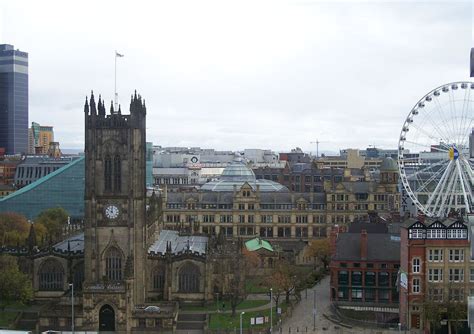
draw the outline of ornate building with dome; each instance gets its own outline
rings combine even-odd
[[[354,221],[366,221],[371,214],[390,216],[399,212],[398,178],[398,167],[392,158],[385,158],[376,177],[363,170],[346,169],[340,183],[329,180],[324,181],[324,189],[320,192],[291,192],[284,186],[274,181],[256,178],[254,172],[238,157],[226,168],[218,180],[206,183],[197,191],[180,191],[164,188],[162,196],[162,212],[163,228],[176,229],[182,224],[193,222],[198,225],[199,232],[210,234],[223,234],[229,237],[251,238],[257,235],[266,238],[278,240],[305,240],[327,236],[328,228],[335,224],[348,224]]]

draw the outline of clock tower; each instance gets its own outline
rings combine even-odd
[[[84,328],[96,331],[130,331],[132,309],[145,302],[146,218],[145,156],[146,124],[146,107],[140,96],[135,91],[130,104],[130,114],[122,114],[120,109],[114,112],[113,103],[108,114],[101,96],[96,103],[93,93],[84,105],[85,122],[85,280],[83,296],[84,320]]]

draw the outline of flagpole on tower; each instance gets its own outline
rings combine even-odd
[[[118,102],[117,83],[117,57],[123,57],[124,55],[119,53],[115,50],[115,80],[114,93],[115,91],[114,100],[114,111],[117,112],[118,112]]]

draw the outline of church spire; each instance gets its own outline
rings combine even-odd
[[[97,114],[96,111],[96,107],[93,91],[91,91],[90,104],[91,115],[95,115]]]
[[[86,98],[84,106],[84,112],[87,116],[89,113],[89,108],[88,99],[86,95]]]

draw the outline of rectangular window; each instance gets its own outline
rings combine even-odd
[[[443,260],[443,249],[429,249],[428,254],[428,261],[431,262],[442,262]]]
[[[362,286],[362,273],[359,271],[353,271],[351,274],[351,284],[354,286]]]
[[[386,289],[382,289],[378,291],[379,297],[379,302],[388,302],[390,297],[390,290]]]
[[[428,272],[428,281],[431,282],[442,282],[443,280],[443,269],[437,268],[433,268],[435,269],[429,269]]]
[[[464,280],[464,269],[458,268],[450,268],[449,271],[449,281],[452,282],[463,282]]]
[[[296,223],[307,223],[308,221],[308,217],[305,215],[297,215],[296,218]]]
[[[428,294],[430,301],[438,302],[442,302],[443,300],[443,289],[441,288],[430,288],[428,292]]]
[[[272,223],[273,221],[273,216],[271,215],[263,215],[262,218],[262,223]]]
[[[291,216],[278,216],[278,223],[290,223],[291,221]]]
[[[338,284],[341,285],[348,285],[348,272],[344,270],[342,270],[338,272]]]
[[[415,273],[420,273],[421,267],[421,260],[418,258],[413,258],[412,263],[412,272]]]
[[[420,293],[420,279],[416,278],[414,278],[412,282],[412,292],[415,293]]]
[[[366,272],[365,275],[365,285],[368,286],[375,286],[376,282],[376,276],[374,272]]]
[[[248,204],[248,210],[254,210],[255,207],[254,204]]]
[[[379,272],[378,275],[378,286],[389,286],[389,273],[387,272]]]
[[[338,300],[348,300],[348,288],[344,287],[339,287],[338,290]]]
[[[463,289],[453,288],[454,289],[449,289],[449,299],[452,301],[462,301],[464,300],[464,296]]]
[[[359,289],[353,288],[351,292],[351,299],[354,301],[362,300],[362,289]]]
[[[474,282],[474,268],[471,268],[470,271],[470,282]]]
[[[223,223],[232,223],[232,217],[234,216],[230,215],[221,215],[220,218],[220,222]]]
[[[243,215],[239,215],[239,223],[245,223],[245,216]]]
[[[365,300],[366,302],[370,302],[375,300],[375,290],[373,289],[365,289]]]
[[[253,215],[249,215],[248,218],[248,223],[254,223],[254,216]]]
[[[450,249],[449,252],[449,262],[463,262],[464,260],[464,250],[462,249]]]
[[[409,232],[409,239],[423,239],[424,237],[424,229],[410,229]]]

